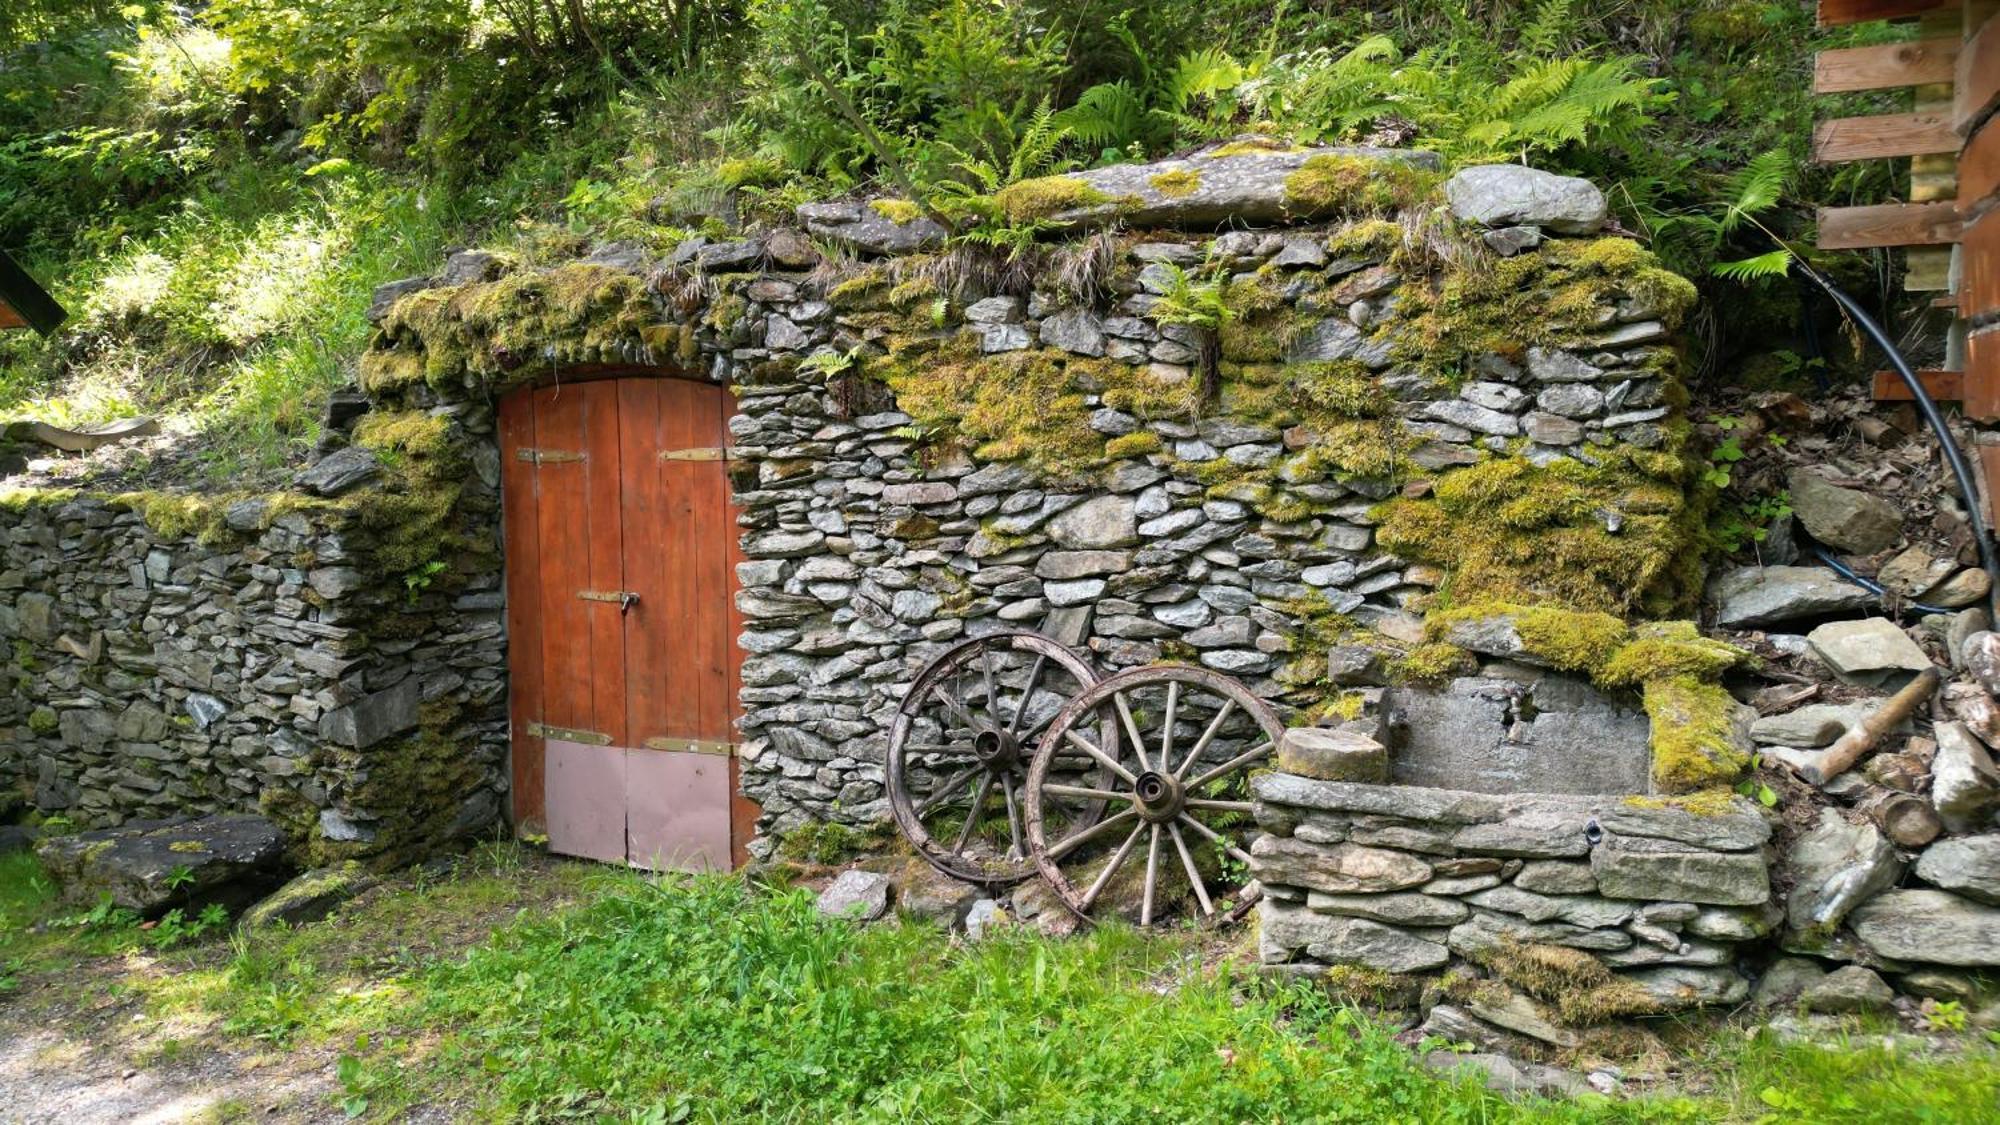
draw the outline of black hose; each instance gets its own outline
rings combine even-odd
[[[1794,254],[1793,262],[1808,279],[1820,286],[1880,348],[1911,393],[1927,423],[1938,438],[1947,463],[1957,481],[1981,561],[1990,581],[1987,599],[1990,625],[2000,625],[2000,560],[1984,516],[1972,472],[1935,400],[1931,397],[1908,362],[1877,321],[1833,283]]]
[[[1814,553],[1823,563],[1849,582],[1886,600],[1892,596],[1886,588],[1876,581],[1863,577],[1844,564],[1823,548],[1815,546]],[[1946,607],[1940,607],[1912,601],[1904,603],[1907,609],[1929,614],[1950,614],[1956,611]]]

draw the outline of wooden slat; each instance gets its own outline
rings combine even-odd
[[[578,590],[623,591],[624,567],[622,540],[622,481],[617,382],[580,383],[569,390],[583,399],[587,458],[583,464],[589,531],[577,549],[585,555],[588,580]],[[583,601],[588,616],[592,722],[587,726],[609,736],[612,746],[632,746],[626,725],[627,699],[624,651],[625,611],[617,601]]]
[[[1955,202],[1945,201],[1919,204],[1894,204],[1818,209],[1818,247],[1823,250],[1861,249],[1917,245],[1942,245],[1958,241],[1961,226]]]
[[[1976,216],[1993,203],[1996,194],[2000,194],[2000,124],[1990,123],[1974,133],[1958,160],[1958,196],[1961,212],[1969,218]]]
[[[538,530],[535,488],[538,465],[515,458],[514,450],[535,445],[533,393],[521,392],[502,398],[499,411],[502,463],[502,522],[507,598],[511,797],[515,830],[521,834],[545,834],[545,749],[542,737],[529,733],[529,725],[540,721],[542,656]]]
[[[718,461],[690,463],[687,474],[693,519],[687,535],[696,548],[689,557],[698,631],[687,655],[696,666],[700,684],[702,738],[727,740],[733,736],[732,707],[735,696],[729,669],[735,634],[729,627],[729,614],[733,601],[729,559],[724,543],[735,531],[729,504],[726,462]],[[690,419],[698,445],[719,448],[726,440],[715,398],[719,392],[714,388],[681,382],[680,408]]]
[[[1995,494],[1996,482],[2000,482],[2000,446],[1990,445],[1981,445],[1976,448],[1978,470],[1985,492],[1984,505],[1988,528],[2000,527],[2000,497]]]
[[[2000,328],[1968,334],[1966,345],[1965,378],[1962,399],[1964,412],[1967,417],[1983,422],[2000,421]]]
[[[1919,370],[1916,375],[1926,391],[1934,400],[1956,402],[1963,396],[1963,372],[1947,370]],[[1894,370],[1878,370],[1873,375],[1871,396],[1875,402],[1888,402],[1913,401],[1915,397]]]
[[[1818,123],[1814,132],[1813,157],[1816,162],[1827,163],[1957,152],[1963,140],[1952,126],[1947,113],[1932,111],[1832,119]]]
[[[669,537],[678,531],[670,526],[657,456],[662,441],[661,379],[628,378],[616,380],[622,471],[622,521],[623,588],[640,596],[625,615],[624,644],[627,687],[627,727],[632,747],[643,747],[650,740],[676,736],[669,719],[678,687],[672,680],[678,635],[685,629],[671,603],[666,555]]]
[[[1818,20],[1820,25],[1826,27],[1847,25],[1883,19],[1896,19],[1920,15],[1930,12],[1959,8],[1961,0],[1820,0],[1818,7]]]
[[[596,731],[592,699],[589,603],[576,598],[576,592],[590,585],[587,545],[591,531],[585,484],[585,460],[534,464],[536,523],[539,552],[542,707],[539,719],[545,726]],[[585,437],[582,385],[547,387],[534,392],[536,447],[583,449]]]
[[[1952,122],[1955,131],[1963,137],[1989,112],[2000,97],[2000,20],[1988,20],[1967,42],[1956,63],[1954,100]]]
[[[1921,40],[1864,47],[1825,50],[1816,54],[1814,93],[1825,94],[1883,89],[1954,81],[1960,45],[1959,40],[1948,38],[1930,38]]]
[[[2000,212],[1990,212],[1965,229],[1959,294],[1961,316],[1976,318],[2000,309]]]

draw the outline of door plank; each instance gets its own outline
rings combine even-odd
[[[1897,19],[1957,8],[1963,0],[1820,0],[1818,7],[1818,21],[1821,27],[1841,26],[1883,19]]]
[[[701,695],[700,727],[706,739],[735,741],[729,708],[733,694],[726,664],[735,634],[730,628],[730,561],[723,542],[731,530],[727,504],[727,463],[720,460],[691,463],[689,477],[693,523],[690,538],[699,548],[689,560],[694,586],[696,633],[692,655],[699,679]],[[719,449],[726,438],[710,387],[684,382],[683,406],[699,445]]]
[[[1813,158],[1817,163],[1835,163],[1869,159],[1902,157],[1936,153],[1955,153],[1961,148],[1962,138],[1952,127],[1948,112],[1929,111],[1832,119],[1820,122],[1814,129]]]
[[[587,582],[578,589],[608,594],[624,590],[618,400],[617,386],[610,382],[591,382],[574,387],[584,400],[587,457],[584,466],[589,532],[582,547],[587,559]],[[613,745],[630,746],[626,724],[627,697],[624,653],[625,611],[617,601],[592,600],[585,602],[589,626],[589,649],[591,662],[592,728],[609,736]]]
[[[517,457],[518,450],[535,447],[535,416],[533,396],[525,392],[503,397],[499,410],[502,468],[502,524],[506,590],[506,625],[508,638],[510,781],[513,821],[518,834],[545,833],[545,749],[542,738],[528,733],[530,724],[539,721],[542,707],[542,652],[536,466]]]
[[[2000,96],[2000,19],[1988,19],[1964,46],[1957,61],[1952,116],[1954,129],[1963,136],[1988,114]]]
[[[1815,58],[1814,94],[1826,94],[1896,88],[1954,81],[1961,42],[1951,38],[1931,38],[1906,42],[1819,51]]]
[[[594,731],[589,605],[575,595],[589,584],[587,545],[590,529],[584,474],[588,459],[544,461],[534,467],[538,539],[540,547],[540,596],[542,647],[542,712],[538,717],[546,726]],[[580,386],[555,386],[534,391],[537,449],[585,453],[585,417]]]
[[[1963,373],[1955,370],[1927,369],[1916,371],[1919,380],[1927,393],[1936,401],[1959,401],[1963,392]],[[1914,401],[1915,396],[1895,370],[1879,370],[1873,373],[1871,397],[1876,402]]]
[[[694,486],[704,465],[699,462],[661,459],[658,454],[701,446],[702,432],[688,411],[689,382],[679,380],[664,380],[660,394],[661,435],[650,469],[661,488],[664,499],[665,540],[661,554],[668,597],[666,623],[671,636],[667,664],[668,704],[663,715],[667,737],[708,739],[701,723],[702,683],[696,653],[702,622],[699,603],[697,571],[701,542],[694,518]]]
[[[666,712],[670,699],[664,671],[670,660],[673,628],[667,617],[668,601],[663,555],[667,532],[663,491],[656,467],[661,431],[661,380],[632,378],[617,380],[621,442],[622,544],[625,588],[641,596],[624,620],[628,735],[636,748],[666,733]]]

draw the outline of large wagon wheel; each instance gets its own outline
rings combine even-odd
[[[1036,864],[1061,900],[1081,918],[1106,905],[1147,927],[1177,912],[1190,896],[1205,920],[1227,909],[1247,877],[1249,858],[1238,837],[1252,822],[1247,780],[1273,753],[1283,727],[1275,711],[1233,678],[1196,667],[1160,664],[1111,675],[1077,697],[1051,723],[1041,751],[1029,770],[1025,800],[1029,845]],[[1113,812],[1082,827],[1057,826],[1044,816],[1044,811],[1084,799],[1104,801]],[[1088,756],[1100,765],[1103,786],[1079,786],[1056,770],[1059,752]],[[1124,736],[1113,743],[1095,735],[1106,724]]]
[[[969,639],[946,650],[923,669],[904,698],[891,727],[887,774],[891,809],[900,830],[927,862],[952,877],[991,886],[1016,882],[1035,873],[1026,845],[1022,798],[1027,769],[1050,724],[1073,697],[1098,682],[1099,676],[1087,660],[1063,645],[1032,631],[1010,630]],[[1049,813],[1064,825],[1081,825],[1103,814],[1102,800],[1064,800]],[[1094,761],[1072,762],[1063,775],[1089,787],[1106,776]],[[1115,741],[1115,731],[1106,725],[1098,736]]]

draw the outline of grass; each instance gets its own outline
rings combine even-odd
[[[1791,1044],[1719,1023],[1691,1025],[1677,1034],[1695,1053],[1677,1066],[1692,1095],[1513,1102],[1424,1070],[1382,1024],[1306,985],[1273,985],[1239,972],[1208,943],[1108,926],[1066,941],[1015,930],[969,947],[923,925],[856,927],[819,918],[807,891],[761,889],[736,878],[657,879],[488,849],[448,880],[392,883],[325,923],[164,954],[144,973],[128,954],[78,992],[128,997],[163,1029],[147,1061],[164,1064],[222,1047],[332,1057],[332,1100],[356,1115],[386,1120],[421,1102],[496,1120],[1219,1121],[1978,1121],[2000,1096],[2000,1068],[1986,1046],[1938,1062],[1897,1055],[1860,1035],[1839,1050]],[[17,857],[0,862],[0,964],[41,941],[22,988],[53,968],[51,945],[79,938],[27,932],[54,910],[35,866]],[[87,960],[106,946],[71,944],[72,960]],[[0,996],[0,1011],[35,998]],[[223,1120],[251,1107],[212,1109]]]

